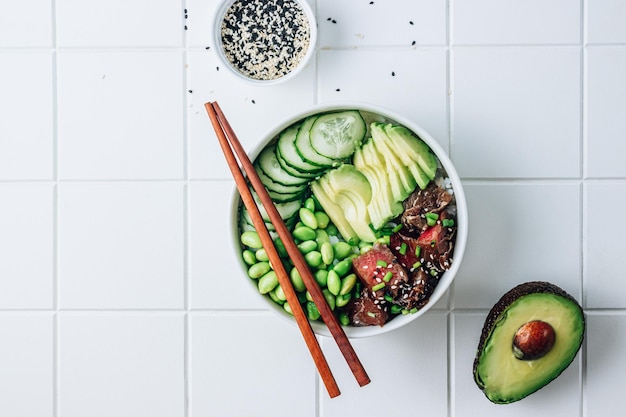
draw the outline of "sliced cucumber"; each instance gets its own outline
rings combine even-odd
[[[265,186],[268,190],[273,191],[277,193],[286,194],[299,193],[307,188],[307,183],[303,183],[298,185],[289,185],[289,186],[278,183],[273,180],[263,172],[258,165],[255,165],[255,169],[261,181]]]
[[[258,166],[270,179],[279,184],[287,186],[301,185],[309,181],[305,178],[299,177],[292,175],[281,166],[276,156],[275,149],[275,143],[264,148],[262,152],[259,155],[257,159]]]
[[[295,144],[296,150],[303,160],[309,163],[326,169],[332,167],[337,161],[334,159],[321,155],[312,147],[310,139],[310,131],[313,125],[319,116],[315,115],[316,116],[311,116],[305,119],[296,137]]]
[[[310,130],[310,140],[312,148],[319,154],[331,159],[340,160],[350,157],[363,140],[365,136],[367,128],[364,120],[359,111],[353,110],[348,110],[320,115],[313,124]]]
[[[310,180],[318,176],[320,174],[317,172],[304,172],[300,171],[288,164],[282,156],[279,147],[277,146],[275,151],[278,162],[284,170],[288,172],[290,175]]]
[[[280,215],[283,220],[287,219],[298,213],[302,203],[299,199],[286,202],[275,202],[274,206]],[[256,192],[252,188],[251,191],[252,195],[261,214],[263,219],[267,222],[270,222],[270,217]]]
[[[296,137],[301,124],[296,124],[291,126],[281,133],[277,143],[277,153],[287,165],[302,173],[309,173],[312,175],[317,175],[323,170],[318,166],[305,161],[303,159],[298,153],[295,146]]]

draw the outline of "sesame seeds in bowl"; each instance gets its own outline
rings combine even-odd
[[[237,78],[259,85],[270,85],[287,80],[293,77],[307,64],[315,49],[317,30],[313,12],[305,0],[225,0],[217,12],[214,28],[214,36],[219,56],[225,65]]]

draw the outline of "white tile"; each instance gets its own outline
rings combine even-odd
[[[176,183],[64,183],[59,186],[59,212],[58,231],[59,259],[58,263],[59,289],[59,304],[61,308],[109,309],[126,308],[182,308],[184,296],[184,254],[183,185]]]
[[[470,227],[466,252],[454,286],[454,307],[459,308],[490,308],[506,291],[523,282],[538,280],[552,282],[579,299],[581,276],[580,268],[581,256],[581,242],[580,185],[574,182],[550,184],[534,182],[525,184],[509,183],[479,184],[466,184],[464,188],[467,197]]]
[[[59,53],[58,75],[58,96],[59,176],[63,179],[174,179],[183,177],[183,85],[182,80],[183,64],[182,53],[174,51],[125,52],[70,52],[64,51]]]
[[[586,355],[587,366],[586,381],[586,405],[585,416],[615,415],[616,411],[615,405],[616,399],[621,398],[623,391],[621,382],[626,371],[626,359],[623,353],[623,347],[626,343],[626,316],[623,311],[615,314],[596,314],[592,312],[587,314]]]
[[[483,314],[453,314],[454,345],[453,370],[455,376],[452,388],[453,416],[458,417],[472,417],[476,416],[493,417],[500,417],[504,415],[512,417],[526,417],[530,415],[548,415],[558,417],[569,417],[579,415],[580,400],[579,396],[581,383],[579,378],[581,356],[580,352],[570,365],[560,376],[538,391],[519,401],[508,405],[493,404],[484,395],[473,380],[472,368],[480,335],[487,312]]]
[[[185,5],[188,17],[185,22],[188,28],[186,32],[188,47],[200,47],[204,48],[208,46],[214,48],[212,32],[212,26],[215,18],[215,14],[220,3],[219,1],[186,0]]]
[[[540,0],[532,0],[521,2],[510,0],[453,0],[451,8],[452,32],[452,43],[458,44],[578,44],[581,40],[581,11],[580,0],[558,0],[547,2]]]
[[[10,1],[4,1],[0,3],[0,47],[48,47],[52,46],[53,33],[52,26],[52,2],[49,0],[27,0],[18,2]],[[3,70],[6,68],[2,65]]]
[[[371,380],[369,384],[363,387],[359,387],[332,339],[323,338],[323,346],[342,393],[338,398],[330,399],[327,395],[322,397],[322,406],[325,417],[356,416],[393,416],[408,415],[408,409],[419,410],[418,414],[436,417],[448,417],[448,391],[447,338],[448,326],[446,313],[429,312],[402,328],[378,337],[353,340],[352,344]]]
[[[585,2],[586,10],[586,17],[587,39],[587,43],[622,43],[626,42],[626,26],[623,24],[626,19],[626,3],[621,0],[594,0]]]
[[[623,139],[626,135],[626,89],[626,85],[623,80],[626,69],[626,47],[588,47],[587,52],[587,142],[588,176],[595,177],[603,177],[626,176],[626,164],[624,164],[624,155],[626,155],[626,143]]]
[[[580,173],[580,73],[580,49],[573,47],[494,47],[490,48],[474,47],[458,47],[453,49],[452,120],[452,156],[462,177],[578,177]]]
[[[129,415],[159,417],[184,417],[184,353],[184,319],[182,314],[163,315],[159,314],[121,314],[117,315],[97,314],[60,314],[58,329],[58,401],[59,417],[82,417],[87,415],[97,417]]]
[[[587,223],[586,228],[586,268],[585,285],[586,307],[593,308],[626,308],[626,283],[623,278],[623,269],[620,261],[623,255],[623,237],[626,232],[626,219],[619,214],[620,208],[626,206],[626,182],[588,182],[586,186]]]
[[[189,147],[189,177],[193,179],[226,179],[231,177],[218,142],[203,104],[209,101],[217,101],[225,114],[242,144],[249,152],[254,151],[262,138],[274,128],[292,116],[305,110],[314,104],[315,63],[311,62],[298,76],[284,83],[271,87],[251,87],[223,69],[218,70],[219,64],[214,50],[191,51],[188,55],[188,89],[193,92],[188,94],[187,104]]]
[[[167,1],[135,0],[131,1],[117,0],[111,0],[96,3],[77,0],[57,0],[56,5],[56,21],[58,45],[65,47],[101,47],[105,46],[124,47],[173,47],[182,45],[184,21],[184,14],[182,5],[180,1]]]
[[[192,314],[190,320],[190,417],[215,416],[239,416],[272,417],[291,416],[316,417],[316,370],[307,348],[296,326],[291,326],[270,315],[260,315],[215,316],[200,314]]]
[[[405,50],[324,50],[319,53],[319,94],[321,102],[344,101],[357,101],[384,107],[412,120],[423,127],[447,150],[448,143],[447,101],[448,97],[447,76],[447,55],[445,48],[421,48]]]
[[[39,309],[52,308],[53,302],[53,206],[53,185],[33,183],[0,183],[0,254],[0,309],[26,309],[30,308]]]
[[[0,390],[2,394],[0,402],[0,414],[4,416],[43,417],[53,417],[53,323],[52,316],[48,314],[12,314],[0,314],[0,333],[3,341],[0,345]]]
[[[52,54],[48,52],[0,52],[0,66],[2,73],[0,80],[0,111],[2,118],[0,125],[0,179],[53,179],[53,135]],[[0,10],[0,33],[2,29],[2,14]],[[0,40],[4,37],[0,34]]]
[[[320,48],[333,47],[340,47],[394,45],[410,47],[415,40],[415,45],[445,45],[447,28],[446,1],[442,0],[419,0],[415,1],[395,0],[388,0],[371,2],[366,0],[350,0],[346,1],[318,1],[318,10],[319,44]]]
[[[258,309],[267,307],[257,290],[254,282],[247,276],[235,246],[237,240],[234,210],[231,201],[236,189],[233,181],[213,181],[209,182],[193,182],[189,184],[189,257],[190,297],[191,309],[202,309]]]

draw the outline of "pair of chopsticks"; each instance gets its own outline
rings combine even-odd
[[[268,231],[237,160],[238,159],[253,188],[259,197],[288,253],[304,282],[323,319],[360,386],[368,384],[370,380],[345,333],[333,313],[309,268],[302,254],[297,247],[268,193],[258,176],[253,165],[219,106],[216,102],[208,102],[205,106],[243,202],[248,211],[279,280],[293,314],[322,379],[331,398],[339,395],[340,391],[306,315],[292,286],[289,275],[285,269]]]

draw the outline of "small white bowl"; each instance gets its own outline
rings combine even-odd
[[[410,120],[395,113],[380,107],[363,103],[347,102],[336,102],[323,105],[315,106],[304,112],[290,116],[281,123],[261,137],[258,146],[254,149],[248,152],[251,160],[255,158],[267,144],[277,137],[280,132],[294,123],[316,113],[353,109],[359,110],[383,117],[387,120],[405,126],[423,140],[437,156],[449,179],[454,193],[456,208],[456,217],[457,227],[453,261],[452,266],[441,277],[427,304],[414,314],[398,315],[383,326],[368,326],[364,327],[342,326],[348,338],[360,338],[378,335],[397,329],[417,319],[433,307],[449,288],[453,281],[461,265],[466,246],[468,231],[468,217],[466,200],[460,177],[444,149],[439,144],[428,132]],[[231,203],[231,217],[230,222],[236,256],[240,261],[239,267],[241,274],[241,278],[249,282],[249,289],[265,300],[269,308],[281,318],[296,326],[295,319],[279,305],[272,301],[269,297],[259,294],[256,282],[248,277],[247,272],[248,267],[243,260],[241,254],[238,209],[241,203],[239,192],[234,187]],[[311,325],[315,333],[322,336],[332,336],[323,321],[312,321]]]
[[[309,37],[307,50],[301,58],[290,71],[281,76],[271,79],[257,79],[252,77],[237,69],[235,64],[228,58],[224,48],[224,43],[222,39],[222,23],[229,9],[237,2],[241,2],[243,0],[224,0],[218,8],[215,17],[213,28],[213,35],[215,50],[224,67],[228,69],[231,74],[243,81],[260,86],[269,86],[284,82],[293,78],[305,68],[315,53],[317,41],[317,26],[315,14],[306,0],[285,0],[285,2],[291,2],[301,8],[307,20],[309,28]],[[264,0],[258,0],[261,4],[265,2]],[[251,3],[254,1],[249,1],[246,3]]]

